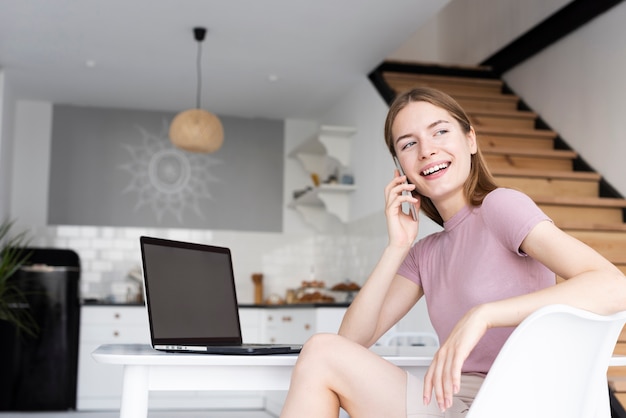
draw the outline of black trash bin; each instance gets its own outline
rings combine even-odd
[[[36,337],[18,334],[14,326],[4,321],[0,321],[0,402],[0,411],[38,411],[68,410],[76,408],[76,397],[80,303],[79,296],[80,263],[78,255],[74,251],[68,250],[40,248],[28,248],[31,253],[28,264],[21,268],[11,279],[17,281],[19,287],[26,295],[30,310],[40,329]]]

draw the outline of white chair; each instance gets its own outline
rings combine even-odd
[[[620,332],[626,321],[626,311],[609,316],[603,316],[563,305],[551,305],[538,310],[523,321],[514,331],[501,350],[483,384],[466,418],[610,418],[607,377],[607,368]]]

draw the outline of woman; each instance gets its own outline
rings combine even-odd
[[[385,188],[387,222],[389,241],[377,265],[346,313],[338,335],[320,334],[311,338],[305,345],[294,369],[291,385],[281,417],[336,417],[341,406],[353,417],[461,417],[465,415],[500,349],[514,327],[535,310],[549,304],[567,304],[601,314],[610,314],[626,309],[626,280],[619,270],[594,250],[558,229],[542,211],[523,193],[497,187],[488,171],[478,148],[475,132],[462,108],[448,95],[433,89],[419,88],[400,95],[390,107],[385,126],[385,139],[392,155],[397,157],[407,176],[396,171],[393,179]],[[430,317],[442,343],[422,382],[368,350],[385,332],[405,315],[422,296],[426,297]],[[445,228],[412,245],[417,236],[419,222],[401,210],[403,202],[413,205]],[[567,280],[555,286],[555,273]]]

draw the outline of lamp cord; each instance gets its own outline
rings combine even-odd
[[[198,40],[197,62],[197,89],[196,104],[196,108],[199,109],[201,108],[201,87],[202,83],[201,76],[201,62],[202,42]]]

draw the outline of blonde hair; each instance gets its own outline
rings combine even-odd
[[[399,112],[410,103],[424,101],[445,110],[458,122],[465,134],[470,132],[472,128],[469,118],[465,111],[454,99],[444,92],[435,89],[423,87],[419,87],[407,91],[396,97],[391,105],[387,115],[384,131],[386,144],[392,156],[396,155],[392,133],[392,126]],[[471,156],[471,166],[469,175],[464,185],[465,197],[471,206],[480,206],[486,195],[498,187],[495,182],[477,145],[477,152]],[[413,191],[413,195],[419,196],[421,203],[421,208],[430,219],[442,226],[444,221],[430,198],[420,195],[417,191]]]

